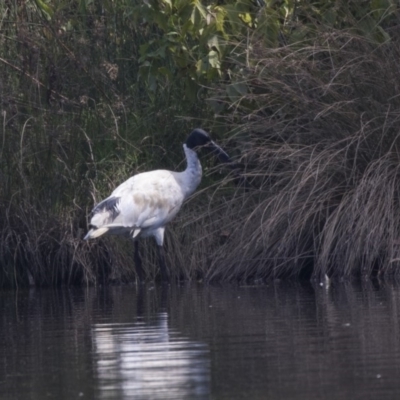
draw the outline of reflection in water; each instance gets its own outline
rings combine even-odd
[[[210,287],[200,288],[198,293],[192,288],[171,298],[170,303],[171,313],[170,322],[172,326],[180,326],[183,334],[193,338],[200,338],[210,344],[211,372],[212,379],[211,390],[212,398],[241,399],[321,400],[358,399],[368,400],[385,399],[390,400],[400,398],[400,287],[393,283],[367,284],[362,285],[345,283],[333,284],[329,290],[306,285],[283,282],[262,287]]]
[[[392,400],[400,397],[400,288],[396,282],[357,283],[333,283],[328,291],[310,284],[279,283],[258,287],[189,285],[164,288],[144,286],[139,289],[130,286],[66,290],[0,291],[0,400],[87,399],[148,399],[297,400]]]
[[[94,324],[92,331],[96,363],[98,373],[100,398],[127,399],[133,398],[154,399],[168,399],[209,398],[209,368],[208,351],[206,345],[183,339],[176,333],[169,330],[167,312],[161,312],[155,316],[154,323],[149,324],[142,321],[132,324]]]

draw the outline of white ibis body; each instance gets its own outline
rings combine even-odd
[[[157,170],[141,173],[133,176],[116,188],[109,197],[97,204],[92,211],[92,216],[90,222],[90,229],[84,239],[93,239],[106,234],[123,234],[128,235],[135,240],[135,266],[139,281],[143,280],[144,276],[137,239],[141,237],[153,236],[158,246],[161,276],[163,281],[168,281],[168,273],[164,258],[163,243],[165,227],[178,213],[183,203],[196,189],[201,181],[202,169],[196,150],[207,147],[222,162],[230,161],[229,156],[214,142],[204,130],[196,129],[191,132],[183,146],[186,157],[187,167],[184,171],[180,172],[165,170]]]

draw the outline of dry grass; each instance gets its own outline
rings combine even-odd
[[[237,144],[246,168],[244,173],[256,188],[247,193],[239,191],[228,201],[225,209],[213,213],[230,233],[229,239],[214,252],[213,264],[208,273],[209,279],[263,279],[300,276],[321,278],[324,274],[333,277],[397,275],[400,258],[399,158],[400,106],[399,96],[400,76],[396,60],[400,55],[400,42],[393,31],[393,42],[378,46],[364,39],[342,31],[321,34],[311,46],[289,46],[277,49],[264,49],[255,43],[247,65],[236,65],[235,82],[247,85],[247,93],[229,105],[229,111],[224,118],[235,133],[230,142]],[[221,102],[226,101],[226,88],[222,86],[213,99]]]

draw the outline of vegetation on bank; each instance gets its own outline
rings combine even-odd
[[[173,278],[219,280],[266,279],[288,277],[336,277],[397,275],[400,257],[399,206],[399,97],[400,13],[394,0],[361,1],[238,1],[206,2],[181,0],[134,2],[122,0],[93,3],[82,0],[72,2],[34,0],[18,2],[5,1],[1,6],[0,61],[1,124],[0,147],[0,285],[28,285],[91,284],[134,281],[133,245],[123,238],[105,238],[90,244],[82,241],[91,207],[133,173],[157,168],[184,169],[181,144],[192,128],[200,126],[210,131],[240,163],[246,186],[236,184],[235,174],[204,159],[205,177],[201,187],[166,231],[167,260]],[[147,239],[141,249],[149,279],[157,279],[157,259],[153,243]]]

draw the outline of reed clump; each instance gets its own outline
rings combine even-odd
[[[399,202],[400,156],[400,76],[397,60],[400,55],[400,37],[398,28],[390,30],[391,40],[379,45],[352,32],[322,29],[311,42],[271,48],[262,47],[256,37],[243,51],[243,62],[234,63],[231,88],[240,85],[233,99],[225,84],[216,90],[212,101],[227,104],[230,111],[220,116],[232,132],[230,143],[237,146],[246,177],[253,187],[247,192],[239,190],[227,201],[226,209],[214,211],[214,215],[221,214],[230,237],[213,254],[213,266],[208,273],[209,279],[266,279],[292,276],[322,279],[326,276],[332,278],[384,276],[398,276],[400,269],[400,206]]]

